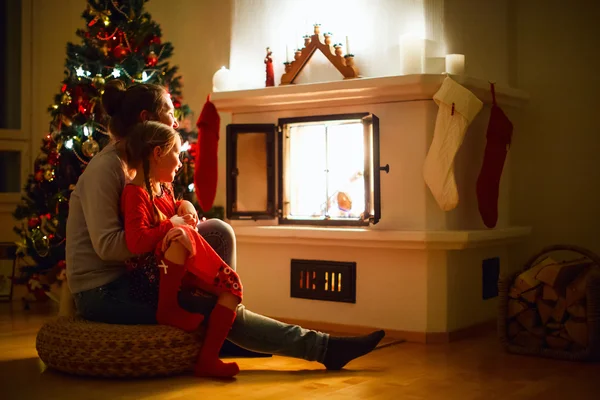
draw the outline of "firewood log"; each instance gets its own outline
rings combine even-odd
[[[571,341],[570,341],[559,336],[554,336],[550,335],[546,337],[546,342],[548,346],[549,347],[553,349],[565,350],[566,349],[571,345]]]
[[[518,299],[520,297],[521,293],[515,286],[511,286],[511,287],[508,293],[510,298],[514,299]]]
[[[567,311],[571,316],[584,319],[587,318],[587,311],[585,305],[581,303],[576,303],[578,304],[572,304],[571,306],[567,307]]]
[[[585,347],[588,345],[588,328],[587,323],[576,318],[573,317],[565,322],[565,328],[572,340],[579,345]]]
[[[559,331],[558,336],[559,336],[567,340],[572,341],[573,341],[571,337],[569,335],[565,327]]]
[[[564,295],[566,288],[572,281],[579,274],[588,266],[593,263],[586,258],[582,258],[553,264],[542,267],[536,275],[536,279],[544,283],[553,287],[558,292],[559,296]]]
[[[557,322],[562,322],[565,315],[566,309],[566,302],[564,298],[565,297],[559,297],[558,301],[557,301],[552,314],[552,318]]]
[[[552,334],[559,335],[560,331],[560,330],[564,328],[563,324],[562,324],[558,322],[548,322],[546,325],[546,326],[549,330],[553,331]]]
[[[537,264],[517,276],[514,283],[514,287],[521,293],[531,289],[537,286],[541,283],[536,277],[539,271],[550,265],[557,263],[552,258],[548,257]]]
[[[508,325],[507,332],[510,339],[514,338],[519,332],[523,330],[523,328],[518,321],[514,320],[512,320]]]
[[[524,347],[531,348],[539,348],[543,347],[544,343],[544,337],[537,336],[530,332],[526,330],[522,330],[515,336],[512,342],[517,345]]]
[[[511,318],[516,316],[527,309],[527,304],[521,301],[512,299],[508,299],[508,317]]]
[[[534,328],[539,325],[539,316],[535,309],[529,307],[528,309],[518,314],[516,318],[519,323],[529,331],[530,331]]]
[[[543,285],[542,294],[542,299],[545,300],[554,301],[558,300],[558,293],[555,291],[553,287],[545,284]]]
[[[527,291],[523,292],[522,291],[521,297],[530,303],[535,303],[537,299],[541,296],[542,289],[542,285],[539,285]]]
[[[567,307],[568,307],[585,298],[586,294],[586,286],[588,278],[593,271],[593,268],[588,268],[581,273],[567,286],[566,291],[566,303]]]
[[[550,319],[553,313],[554,309],[554,305],[541,299],[537,299],[539,300],[536,303],[537,307],[542,323],[543,324],[547,324],[547,323]]]

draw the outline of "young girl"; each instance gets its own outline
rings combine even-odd
[[[236,363],[224,363],[217,357],[236,316],[235,310],[242,299],[242,285],[236,272],[227,265],[196,230],[197,216],[189,212],[189,204],[177,203],[173,197],[171,185],[177,171],[182,165],[179,158],[182,140],[174,129],[160,122],[146,121],[137,125],[128,137],[126,144],[126,161],[128,169],[135,170],[135,178],[124,188],[121,199],[121,207],[124,219],[126,243],[130,251],[135,254],[143,254],[130,262],[134,274],[137,269],[159,269],[158,291],[157,320],[159,324],[174,326],[187,331],[196,330],[203,319],[203,315],[187,312],[178,305],[178,294],[184,275],[188,272],[194,275],[194,284],[200,289],[218,296],[217,303],[210,315],[207,330],[195,369],[196,376],[232,377],[240,371]]]

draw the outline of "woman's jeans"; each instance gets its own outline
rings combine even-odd
[[[329,338],[328,334],[305,329],[297,325],[286,324],[250,311],[240,304],[237,309],[236,318],[228,336],[229,340],[241,347],[254,351],[304,359],[310,361],[323,362]],[[129,280],[125,274],[118,279],[106,285],[83,292],[75,293],[74,297],[79,314],[84,318],[93,321],[116,324],[156,324],[156,309],[148,304],[130,298]],[[236,243],[234,231],[230,225],[218,219],[210,219],[198,225],[198,231],[230,267],[236,270]],[[180,306],[190,312],[201,313],[208,317],[215,304],[215,298],[193,296],[191,290],[182,290],[179,294]]]

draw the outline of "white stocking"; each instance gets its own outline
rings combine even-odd
[[[442,85],[433,98],[439,108],[437,115],[433,140],[425,161],[423,171],[425,181],[441,209],[445,211],[451,210],[458,205],[458,193],[454,176],[454,159],[463,141],[467,128],[484,105],[474,94],[447,76]]]

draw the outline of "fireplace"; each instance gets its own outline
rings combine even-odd
[[[322,83],[216,93],[210,97],[223,117],[220,166],[219,192],[226,193],[227,218],[237,234],[238,268],[245,287],[245,303],[250,309],[285,320],[301,321],[314,326],[376,327],[387,329],[392,335],[422,342],[448,338],[455,332],[464,330],[495,318],[497,298],[488,296],[490,277],[485,260],[497,259],[502,273],[514,269],[508,258],[508,246],[528,236],[530,228],[510,226],[509,220],[508,177],[510,173],[510,156],[504,171],[499,202],[499,219],[496,229],[485,228],[478,213],[475,184],[482,160],[491,99],[488,82],[466,77],[453,77],[480,98],[485,106],[470,127],[455,162],[455,172],[459,193],[459,205],[449,213],[440,210],[423,179],[422,168],[432,137],[438,108],[431,98],[442,84],[444,76],[423,74],[377,78],[366,78]],[[355,303],[293,297],[290,292],[291,263],[297,259],[355,264]],[[516,89],[496,87],[497,99],[513,121],[517,122],[520,109],[527,101],[527,95]]]
[[[381,213],[380,205],[379,148],[379,119],[375,115],[366,113],[319,115],[279,119],[277,125],[261,124],[227,124],[227,217],[234,220],[249,219],[253,220],[278,218],[278,224],[299,224],[325,226],[366,226],[378,223]]]

